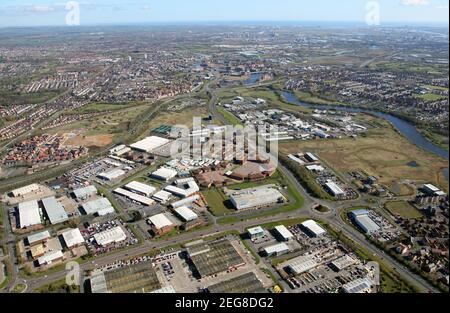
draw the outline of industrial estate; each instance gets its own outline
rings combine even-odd
[[[0,291],[8,293],[428,293],[449,292],[448,111],[448,28],[367,27],[242,26],[86,27],[77,31],[38,29],[31,32],[0,29]],[[77,271],[71,284],[66,277],[74,267]],[[253,128],[255,137],[243,135]],[[260,148],[255,154],[252,138]]]

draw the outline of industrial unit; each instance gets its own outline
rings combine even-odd
[[[63,206],[57,201],[55,197],[50,197],[48,198],[42,199],[42,202],[46,213],[52,225],[62,223],[68,220],[69,218]]]
[[[96,242],[99,246],[104,246],[108,245],[112,243],[117,243],[126,240],[127,236],[123,230],[119,225],[115,227],[93,235]]]
[[[357,210],[351,212],[350,215],[351,218],[358,227],[365,233],[370,235],[380,230],[380,226],[377,224],[370,218],[368,210]]]
[[[231,195],[230,199],[232,203],[237,210],[253,209],[267,206],[278,203],[281,203],[285,201],[285,197],[276,189],[272,185],[253,188],[235,192]]]
[[[151,136],[142,140],[131,145],[130,146],[132,149],[137,151],[150,153],[151,152],[156,149],[169,143],[171,141],[170,140],[163,138],[155,136]]]
[[[66,231],[61,234],[67,247],[70,249],[74,248],[84,243],[85,242],[83,237],[79,229],[75,228],[76,229],[71,229]]]
[[[325,234],[326,232],[326,230],[321,227],[318,223],[312,220],[307,220],[309,221],[306,221],[301,224],[308,234],[309,235],[313,237],[319,237]]]
[[[87,215],[93,215],[98,214],[96,215],[102,216],[114,213],[115,211],[110,201],[106,198],[100,198],[83,204],[83,209]]]
[[[40,210],[37,201],[29,201],[25,202],[19,203],[18,207],[19,221],[20,228],[26,228],[32,226],[37,225],[42,223]]]

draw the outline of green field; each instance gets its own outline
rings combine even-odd
[[[414,94],[414,97],[421,99],[425,101],[437,101],[446,99],[447,98],[441,95],[437,95],[432,93],[427,93],[425,94]]]
[[[132,107],[137,105],[131,104],[133,103],[123,104],[118,104],[98,103],[90,103],[80,108],[70,111],[70,114],[75,114],[96,113],[100,113],[109,111],[113,111],[120,110]]]
[[[225,203],[228,200],[224,193],[220,190],[216,188],[212,188],[207,190],[202,191],[202,193],[205,197],[207,200],[209,207],[210,212],[214,215],[217,216],[223,216],[229,214],[235,213],[236,211],[231,208],[228,208]]]
[[[422,215],[420,212],[407,202],[403,201],[395,201],[391,202],[387,202],[385,205],[386,209],[392,214],[401,216],[402,218],[411,219],[417,219],[422,217]]]
[[[64,277],[64,279],[57,281],[51,283],[40,288],[35,290],[36,293],[79,293],[80,291],[80,287],[78,286],[70,286],[66,284],[66,280]]]
[[[219,107],[217,109],[219,113],[223,116],[228,123],[232,125],[242,125],[241,121],[234,115],[226,110],[226,109]]]

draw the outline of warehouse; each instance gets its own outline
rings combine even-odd
[[[274,229],[277,235],[281,240],[286,242],[291,240],[294,236],[284,225],[279,225],[281,226],[276,226]]]
[[[287,267],[289,272],[294,275],[299,275],[303,273],[313,269],[317,267],[320,264],[311,256],[301,256],[291,260],[291,261]]]
[[[345,192],[334,182],[330,180],[325,183],[325,187],[330,194],[335,197],[340,196],[345,194]]]
[[[163,190],[161,190],[153,195],[152,198],[158,202],[163,203],[163,204],[169,201],[172,195],[171,193]]]
[[[360,278],[346,284],[342,287],[342,291],[345,293],[370,293],[371,291],[372,285],[373,285],[370,279],[366,278]]]
[[[151,136],[142,140],[131,145],[129,146],[133,149],[141,152],[145,152],[149,153],[158,148],[165,145],[170,142],[170,140],[163,138],[155,136]]]
[[[244,190],[233,193],[230,198],[232,203],[237,210],[254,209],[263,207],[278,203],[281,203],[285,201],[284,197],[278,190],[271,186],[262,186],[262,187]]]
[[[319,173],[324,171],[326,169],[322,166],[318,165],[309,165],[305,167],[307,168],[307,169],[312,172]]]
[[[63,206],[57,201],[55,197],[51,197],[43,199],[42,198],[42,202],[46,213],[49,220],[52,225],[62,223],[68,220],[69,218]]]
[[[112,243],[117,243],[126,240],[127,238],[126,234],[120,226],[115,227],[93,235],[96,242],[99,246],[106,246]]]
[[[344,269],[357,263],[357,260],[356,260],[349,255],[345,255],[331,262],[331,264],[330,264],[334,270],[335,269],[338,272]]]
[[[85,187],[74,190],[73,193],[76,199],[81,200],[85,200],[91,196],[95,195],[97,194],[97,190],[95,186],[91,185],[86,187]]]
[[[83,204],[83,209],[87,215],[94,215],[96,214],[100,216],[103,216],[114,213],[115,211],[112,205],[108,199],[104,198],[100,198]]]
[[[259,226],[257,227],[256,227],[248,229],[248,233],[251,239],[253,240],[261,238],[265,236],[265,232],[263,228]]]
[[[155,202],[155,201],[149,198],[139,194],[137,194],[121,188],[118,188],[113,191],[113,192],[118,195],[123,196],[131,200],[132,201],[139,203],[146,206],[151,206],[156,203]]]
[[[156,179],[164,181],[168,181],[176,177],[177,175],[177,171],[175,171],[175,170],[163,167],[161,167],[156,171],[151,174],[151,177]]]
[[[170,192],[175,195],[182,198],[187,198],[200,191],[199,187],[198,186],[195,181],[189,181],[186,185],[176,186],[171,185],[166,187],[165,190],[166,191]]]
[[[280,243],[278,244],[266,247],[263,250],[264,254],[268,257],[279,256],[290,252],[291,249],[284,243]]]
[[[264,293],[267,292],[262,283],[253,272],[250,272],[234,278],[229,280],[223,281],[208,287],[207,288],[210,293],[217,293],[221,294],[225,293],[246,294]]]
[[[70,249],[74,248],[84,243],[85,242],[83,237],[79,229],[77,227],[76,229],[72,229],[64,232],[63,231],[62,236],[67,247]]]
[[[135,181],[128,183],[124,188],[129,190],[135,193],[139,194],[143,196],[149,197],[155,193],[156,192],[156,188],[152,187],[152,186]]]
[[[37,245],[44,242],[50,238],[51,238],[49,231],[44,231],[28,236],[27,238],[28,244],[31,246]]]
[[[41,218],[40,210],[37,201],[26,201],[28,202],[19,203],[18,208],[19,218],[19,222],[20,228],[26,228],[32,226],[37,225],[42,223]]]
[[[306,221],[301,224],[304,229],[306,230],[307,234],[313,237],[319,237],[325,234],[326,232],[326,230],[321,227],[318,223],[312,220],[307,220],[309,221]]]
[[[317,157],[311,153],[310,154],[309,152],[305,154],[305,158],[309,161],[311,162],[315,162],[319,161]]]
[[[98,177],[99,178],[106,181],[112,181],[117,179],[126,174],[126,172],[121,169],[113,169],[113,170],[99,174]]]
[[[49,265],[53,263],[55,263],[64,259],[64,255],[62,251],[60,250],[55,250],[57,251],[52,251],[48,252],[42,256],[38,258],[38,262],[39,266],[45,265]]]
[[[149,218],[149,222],[151,223],[152,227],[152,231],[157,235],[163,235],[173,230],[174,226],[174,224],[163,214],[159,214]]]
[[[370,235],[380,230],[380,226],[379,226],[370,218],[368,214],[359,214],[353,216],[353,219],[356,225],[365,233]]]
[[[183,207],[176,208],[175,211],[177,215],[178,216],[185,222],[190,222],[198,219],[198,215],[190,209],[185,206],[181,206]]]
[[[224,239],[216,241],[206,243],[204,242],[189,246],[187,249],[188,256],[194,265],[200,277],[202,278],[218,274],[244,266],[245,262],[228,239]]]
[[[175,209],[176,208],[187,205],[191,204],[201,199],[199,195],[195,195],[178,201],[171,204],[170,206]]]
[[[39,190],[40,188],[41,187],[37,184],[31,184],[27,186],[12,190],[11,193],[13,197],[17,197],[25,195]]]

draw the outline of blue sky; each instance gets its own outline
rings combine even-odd
[[[78,0],[80,7],[80,25],[179,22],[224,21],[340,21],[364,22],[367,14],[366,5],[371,0]],[[0,27],[17,26],[32,26],[65,25],[67,11],[64,5],[69,1],[57,0],[0,0]],[[381,24],[395,22],[412,24],[437,23],[448,23],[449,16],[448,11],[449,0],[378,0],[380,7],[380,18]]]

